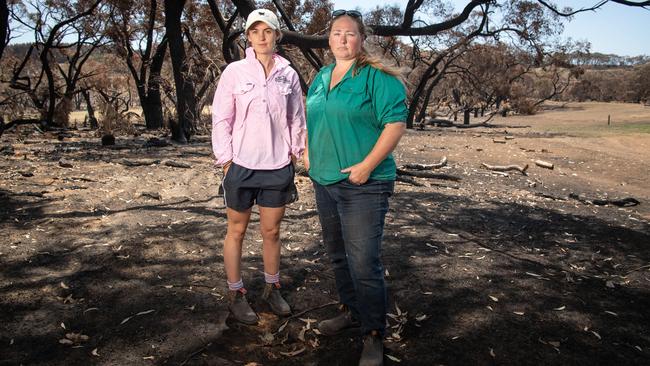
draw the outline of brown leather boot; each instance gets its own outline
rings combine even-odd
[[[290,307],[280,293],[280,287],[279,283],[272,284],[268,283],[264,286],[264,291],[262,297],[269,305],[272,311],[277,315],[282,316],[286,316],[291,314],[291,310]]]
[[[258,323],[258,318],[257,314],[253,311],[248,302],[245,295],[247,290],[241,289],[236,291],[228,290],[227,297],[229,306],[228,306],[231,313],[236,320],[242,323],[250,325],[254,325]]]
[[[359,366],[383,366],[383,337],[375,329],[368,334],[363,337],[363,348],[361,356],[359,362]]]
[[[318,323],[318,328],[320,332],[324,335],[330,336],[338,334],[346,329],[358,327],[360,326],[360,323],[354,318],[352,313],[348,307],[344,305],[340,306],[341,313],[335,317],[322,321]]]

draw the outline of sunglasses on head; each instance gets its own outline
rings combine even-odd
[[[362,13],[356,10],[348,10],[340,9],[332,12],[332,18],[334,18],[345,15],[349,16],[353,18],[362,18]]]

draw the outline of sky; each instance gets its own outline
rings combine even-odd
[[[591,44],[591,51],[622,56],[650,55],[650,10],[608,3],[596,12],[587,12],[578,14],[569,22],[565,26],[563,37],[575,40],[588,40]],[[398,5],[403,11],[408,1],[374,0],[333,0],[334,9],[354,9],[369,10],[379,5],[391,4]],[[565,1],[553,1],[561,7],[570,6],[575,9],[595,4],[598,0],[563,0]],[[454,5],[456,10],[460,11],[468,1],[458,0],[448,0]]]

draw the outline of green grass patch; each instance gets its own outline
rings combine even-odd
[[[571,126],[570,124],[554,125],[545,126],[544,130],[551,132],[561,133],[574,136],[597,137],[614,135],[637,134],[650,134],[650,120],[649,122],[619,123],[613,123],[609,126],[606,124]]]

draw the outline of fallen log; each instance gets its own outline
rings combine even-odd
[[[140,197],[144,197],[160,200],[162,199],[162,196],[159,194],[161,193],[150,191],[140,192]]]
[[[569,198],[577,200],[584,204],[591,204],[600,206],[611,205],[609,204],[619,207],[628,207],[640,205],[640,201],[632,197],[628,197],[621,199],[591,199],[585,198],[578,194],[570,193]]]
[[[526,171],[530,165],[526,164],[526,165],[522,167],[517,165],[507,165],[503,166],[495,165],[490,165],[482,162],[482,166],[489,170],[501,172],[510,171],[514,171],[512,170],[519,171],[523,175],[527,175]]]
[[[419,183],[413,179],[411,178],[400,175],[397,175],[396,180],[401,182],[411,184],[411,185],[419,187],[424,186],[423,184]]]
[[[27,118],[29,119],[18,119],[8,122],[10,123],[5,124],[4,119],[0,117],[0,137],[2,136],[4,132],[14,127],[14,126],[32,124],[37,124],[41,126],[41,127],[45,126],[45,121],[43,121],[39,119]]]
[[[159,164],[161,160],[149,159],[143,159],[133,160],[124,158],[124,159],[119,160],[118,163],[123,165],[132,167],[139,166],[146,166],[150,165]]]
[[[549,169],[554,169],[554,165],[552,163],[540,160],[535,160],[534,163],[538,166]]]
[[[595,205],[606,205],[611,204],[620,207],[626,207],[635,206],[640,204],[640,201],[632,197],[627,197],[625,198],[616,200],[602,199],[595,199],[591,201]]]
[[[172,160],[167,160],[163,161],[163,164],[167,166],[179,168],[191,168],[191,165],[183,162],[179,162]]]
[[[431,164],[406,164],[400,167],[400,168],[404,169],[423,170],[430,170],[437,169],[443,167],[447,165],[447,157],[443,156],[439,163]]]
[[[480,127],[493,127],[486,122],[482,122],[482,123],[473,124],[469,124],[455,125],[456,128],[463,129],[473,128]]]
[[[446,174],[421,171],[413,172],[398,168],[397,173],[398,175],[413,176],[423,178],[429,178],[447,180],[456,181],[460,181],[462,178]]]

